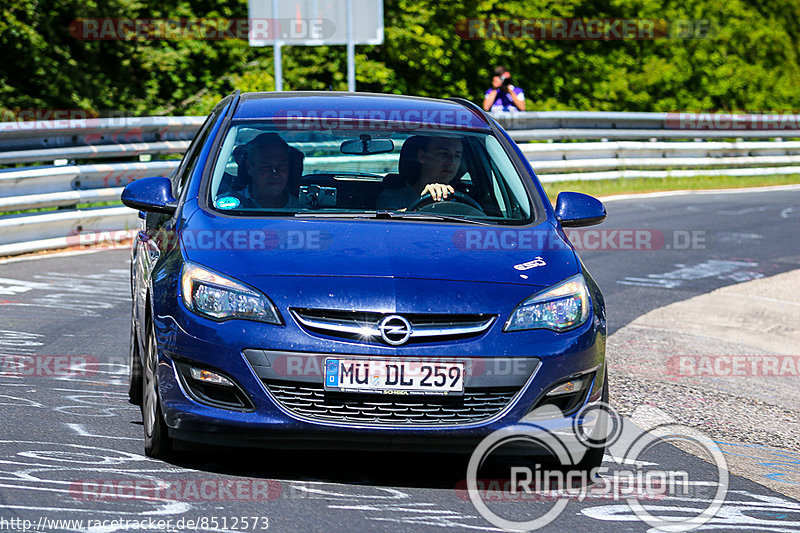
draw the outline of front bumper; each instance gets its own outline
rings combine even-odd
[[[581,400],[582,405],[600,401],[605,371],[605,335],[601,325],[595,318],[571,332],[559,333],[542,330],[509,333],[490,331],[483,336],[461,342],[395,348],[316,338],[298,329],[239,321],[215,323],[185,312],[174,320],[163,315],[156,320],[160,364],[158,368],[159,394],[170,436],[176,440],[212,445],[302,449],[419,450],[450,453],[469,452],[485,437],[494,431],[518,424],[532,409],[540,404],[551,387],[570,378],[590,373],[593,377]],[[384,425],[313,419],[292,411],[278,401],[268,388],[269,379],[322,385],[323,375],[313,372],[320,365],[306,365],[276,364],[275,354],[305,358],[344,354],[384,358],[407,357],[444,358],[448,360],[469,360],[484,370],[468,377],[466,388],[517,384],[518,390],[511,401],[495,415],[474,423],[424,425]],[[235,381],[252,403],[252,410],[221,409],[198,402],[179,379],[175,361],[219,372]],[[572,427],[576,409],[572,413],[535,422],[542,428],[556,431]],[[273,356],[269,368],[256,364],[252,351],[262,351]],[[511,369],[505,374],[495,371],[500,367]],[[304,370],[299,374],[290,372],[291,368]]]

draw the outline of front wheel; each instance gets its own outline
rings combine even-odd
[[[131,319],[130,344],[129,355],[129,389],[128,394],[130,403],[138,406],[142,406],[143,382],[143,368],[138,347],[138,340],[136,332],[135,322],[132,312]]]
[[[142,409],[145,445],[145,454],[150,457],[157,458],[164,458],[168,456],[173,448],[163,416],[158,395],[156,372],[158,364],[158,355],[154,328],[152,321],[148,321],[144,346],[145,351],[144,358],[144,369],[142,383]]]
[[[575,467],[575,470],[589,474],[595,469],[601,467],[606,448],[606,437],[604,436],[601,442],[594,443],[594,446],[589,448]],[[601,400],[607,407],[609,404],[609,391],[608,374],[606,369]],[[604,424],[600,431],[603,435],[608,431]]]

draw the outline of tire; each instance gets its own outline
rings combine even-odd
[[[589,448],[585,454],[575,467],[575,470],[591,474],[592,470],[601,467],[606,447],[606,442],[604,441],[599,443],[593,447]],[[609,388],[607,370],[606,371],[604,381],[603,391],[601,399],[603,403],[608,404],[609,400]],[[606,428],[603,428],[603,432],[606,432]]]
[[[128,390],[129,403],[139,406],[142,406],[143,382],[143,368],[138,347],[138,339],[136,333],[135,323],[132,312],[131,319],[130,346],[129,351],[129,392]]]
[[[142,385],[142,409],[145,449],[145,454],[150,457],[157,458],[167,458],[171,454],[172,444],[160,405],[156,371],[158,363],[158,357],[155,333],[152,321],[148,320],[145,336],[144,351],[144,363]]]

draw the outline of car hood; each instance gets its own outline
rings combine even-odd
[[[200,210],[188,222],[180,234],[181,247],[186,259],[245,281],[255,276],[323,276],[372,277],[512,283],[547,287],[580,271],[574,251],[548,221],[534,227],[489,226],[368,219],[351,220],[341,219],[274,219],[219,216]]]

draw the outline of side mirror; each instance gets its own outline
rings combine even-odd
[[[578,227],[595,225],[604,221],[607,215],[606,209],[602,202],[595,198],[585,194],[574,192],[562,192],[557,196],[555,211],[556,216],[560,223],[564,227]]]
[[[121,195],[121,200],[123,204],[129,207],[140,211],[173,214],[177,207],[177,201],[172,195],[171,183],[169,179],[164,177],[149,177],[139,179],[127,185]]]

